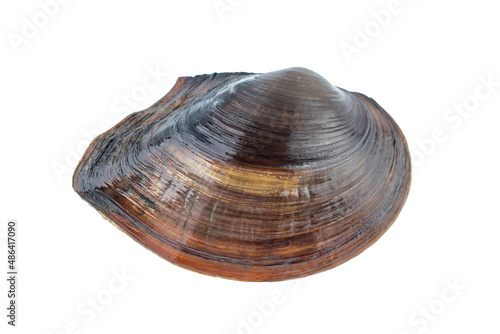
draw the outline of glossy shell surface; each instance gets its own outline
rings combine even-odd
[[[76,169],[72,185],[79,195],[133,239],[172,263],[204,274],[245,281],[275,281],[302,277],[332,268],[356,256],[376,241],[392,224],[401,210],[409,191],[411,172],[409,151],[402,132],[392,118],[371,98],[333,86],[318,74],[304,68],[293,68],[263,74],[243,73],[221,73],[180,78],[168,94],[148,109],[131,114],[113,128],[94,139]]]

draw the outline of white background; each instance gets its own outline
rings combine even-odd
[[[7,288],[5,278],[0,285],[1,333],[385,333],[499,333],[500,295],[498,173],[500,85],[499,9],[492,0],[460,1],[401,0],[395,8],[390,1],[303,1],[221,0],[219,13],[212,0],[194,1],[63,1],[43,11],[39,1],[3,1],[0,6],[1,40],[0,74],[2,126],[0,262],[4,278],[6,268],[5,230],[8,219],[16,219],[19,225],[18,262],[19,269],[18,328],[6,326]],[[414,164],[412,187],[406,205],[392,228],[374,245],[358,257],[334,269],[293,282],[269,283],[246,283],[205,276],[174,266],[139,245],[105,220],[71,189],[71,174],[89,140],[132,112],[147,108],[168,92],[177,77],[224,71],[266,72],[299,65],[316,71],[337,86],[367,94],[377,100],[397,121],[409,141]],[[343,50],[349,45],[357,51],[349,57]],[[113,278],[124,270],[126,277],[123,283]],[[132,96],[132,106],[125,105],[125,95]],[[98,312],[88,304],[96,299]],[[390,18],[381,15],[391,8]],[[158,70],[155,82],[149,75]],[[497,84],[484,85],[485,79]]]

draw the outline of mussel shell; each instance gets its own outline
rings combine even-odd
[[[302,277],[334,267],[356,256],[376,241],[395,220],[407,197],[411,178],[410,156],[404,136],[392,118],[373,100],[359,93],[352,93],[332,85],[316,73],[301,67],[262,74],[244,73],[223,73],[180,78],[170,92],[150,108],[130,115],[111,129],[94,139],[74,172],[73,187],[79,195],[131,237],[157,254],[178,265],[205,274],[246,281],[274,281]]]

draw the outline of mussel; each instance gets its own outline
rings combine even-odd
[[[79,195],[129,236],[158,255],[179,266],[208,275],[246,281],[276,281],[302,277],[332,268],[356,256],[375,242],[392,224],[400,212],[409,192],[411,173],[410,156],[405,138],[394,120],[372,98],[336,87],[315,72],[302,68],[292,68],[263,74],[247,73],[219,73],[179,78],[170,92],[148,109],[133,113],[109,130],[93,140],[76,169],[72,185]]]

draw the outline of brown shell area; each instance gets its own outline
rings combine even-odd
[[[302,277],[334,267],[354,257],[376,241],[393,223],[406,200],[410,183],[410,156],[404,136],[392,118],[373,100],[361,94],[348,92],[332,85],[316,73],[302,68],[293,68],[264,74],[226,73],[179,78],[173,89],[152,107],[133,114],[93,141],[75,171],[73,188],[88,202],[134,239],[154,252],[177,265],[205,274],[246,281],[274,281]]]

